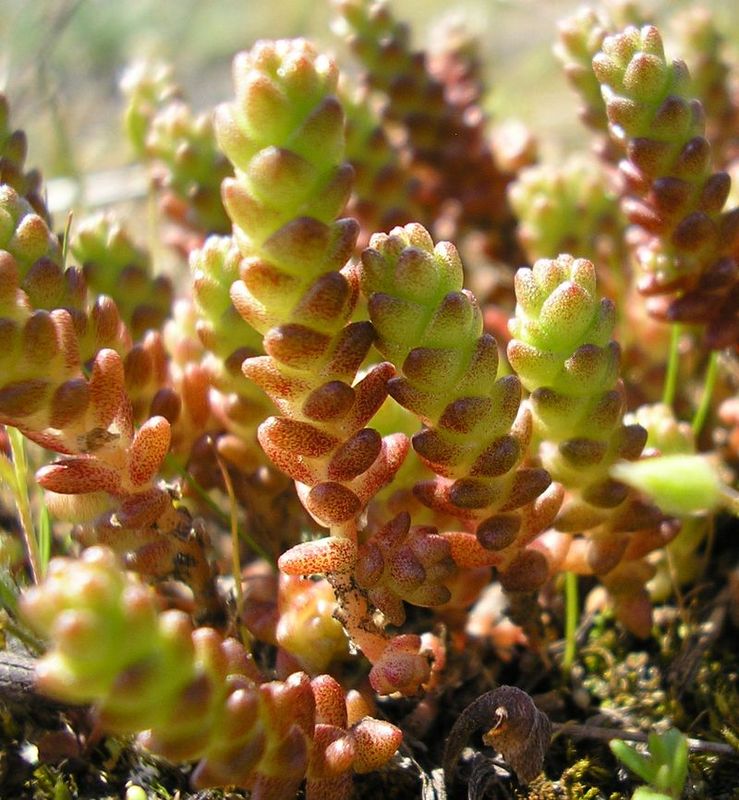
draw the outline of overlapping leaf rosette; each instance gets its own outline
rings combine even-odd
[[[645,10],[640,4],[627,1],[608,3],[608,11],[584,6],[558,24],[558,40],[554,47],[554,54],[560,62],[566,77],[579,96],[582,103],[579,113],[584,123],[595,132],[606,133],[608,128],[608,119],[602,101],[600,85],[592,70],[592,59],[600,50],[604,40],[609,33],[629,25],[642,25],[650,20],[644,18]],[[619,144],[609,147],[607,142],[597,141],[596,148],[607,161],[615,160],[620,152]]]
[[[700,100],[706,115],[706,130],[716,164],[726,169],[727,163],[739,156],[739,110],[732,73],[732,65],[726,56],[726,38],[720,29],[715,13],[706,7],[695,6],[686,8],[674,18],[674,27],[679,40],[680,51],[684,56],[690,70],[691,80],[691,92]]]
[[[471,532],[445,533],[454,561],[462,568],[496,565],[506,588],[522,591],[539,587],[546,577],[547,566],[540,553],[526,547],[553,519],[561,501],[561,489],[552,483],[546,471],[525,463],[532,430],[530,411],[520,406],[521,386],[516,375],[498,375],[498,352],[496,340],[482,330],[481,312],[473,295],[462,288],[463,268],[455,247],[446,241],[435,245],[427,231],[416,223],[385,234],[376,234],[363,254],[362,288],[368,296],[370,315],[378,334],[377,348],[403,372],[388,382],[391,397],[418,416],[425,427],[412,438],[414,450],[437,477],[416,484],[415,493],[426,506],[465,521]]]
[[[516,274],[517,314],[510,324],[513,337],[508,347],[508,360],[528,392],[541,461],[553,478],[567,488],[568,494],[553,524],[554,531],[543,535],[538,545],[549,555],[551,569],[598,575],[614,597],[617,613],[627,628],[646,636],[650,628],[650,603],[644,585],[654,572],[642,556],[665,543],[673,529],[662,528],[663,514],[608,475],[611,467],[618,459],[638,460],[646,441],[646,432],[639,424],[624,425],[625,395],[619,376],[620,347],[611,337],[615,319],[614,303],[598,295],[593,263],[562,254],[556,260],[540,259],[532,269],[522,268]]]
[[[25,165],[28,147],[28,143],[25,131],[18,129],[13,129],[10,120],[10,109],[6,96],[0,91],[0,183],[11,187],[30,204],[34,211],[46,222],[50,221],[49,213],[44,196],[41,174],[36,169],[26,170]]]
[[[210,236],[202,247],[193,251],[190,256],[194,304],[197,314],[197,335],[205,350],[204,367],[208,372],[212,389],[210,396],[211,407],[224,432],[217,437],[217,449],[228,461],[246,472],[251,472],[264,461],[263,453],[256,440],[256,432],[259,424],[274,411],[274,407],[265,394],[253,381],[244,376],[241,366],[245,359],[263,354],[262,337],[237,311],[230,297],[231,285],[238,280],[242,256],[232,237]]]
[[[141,62],[128,69],[121,83],[129,103],[125,116],[126,129],[137,154],[151,164],[153,184],[161,191],[161,207],[169,217],[192,232],[191,236],[183,235],[177,243],[186,250],[206,233],[228,233],[230,225],[220,197],[220,182],[231,173],[230,165],[216,145],[211,113],[196,114],[182,97],[182,92],[173,79],[169,65]]]
[[[368,88],[361,87],[351,92],[345,89],[342,93],[342,103],[347,117],[346,132],[346,157],[354,169],[354,187],[346,212],[360,222],[360,232],[356,246],[361,249],[366,246],[372,233],[379,230],[388,230],[397,225],[404,224],[418,217],[423,211],[413,197],[419,190],[418,180],[411,176],[404,154],[394,147],[383,125],[381,115]]]
[[[343,266],[354,249],[358,228],[353,220],[337,219],[351,191],[352,168],[344,162],[344,116],[335,94],[338,75],[335,64],[303,40],[260,43],[235,59],[236,102],[218,110],[217,131],[221,146],[236,167],[236,178],[223,182],[224,201],[234,224],[234,236],[242,255],[240,278],[230,287],[233,304],[246,321],[263,335],[265,355],[245,359],[242,371],[268,394],[283,415],[269,418],[259,427],[259,441],[274,463],[295,480],[300,498],[313,517],[332,532],[328,538],[296,546],[281,557],[280,568],[289,574],[326,573],[340,601],[339,615],[355,642],[374,665],[370,677],[377,692],[413,692],[428,677],[433,654],[417,635],[390,636],[372,621],[372,604],[352,575],[357,563],[357,518],[373,495],[392,478],[406,454],[409,442],[402,433],[384,437],[366,425],[387,396],[386,382],[395,372],[388,362],[373,366],[359,381],[356,375],[373,341],[374,331],[369,321],[350,322],[359,291],[356,271]]]
[[[589,7],[582,7],[571,16],[561,21],[558,26],[558,40],[554,48],[555,55],[560,62],[567,80],[577,92],[582,103],[579,114],[584,123],[590,128],[604,133],[607,129],[607,120],[601,97],[600,86],[592,71],[592,58],[598,52],[607,33],[608,24],[603,15]]]
[[[712,521],[709,515],[693,515],[682,518],[680,534],[672,540],[654,561],[657,571],[649,586],[651,596],[658,601],[667,597],[674,591],[675,584],[684,585],[694,581],[705,563],[702,547],[712,525]],[[637,423],[647,431],[645,455],[659,455],[664,456],[696,454],[695,436],[690,424],[679,420],[670,406],[661,403],[640,406],[632,413],[626,416],[626,424]]]
[[[112,299],[102,296],[88,304],[86,283],[79,269],[62,267],[58,243],[42,218],[10,186],[0,186],[0,335],[3,345],[0,362],[0,422],[16,427],[27,437],[63,458],[39,470],[37,481],[48,491],[47,504],[58,517],[78,523],[82,543],[108,542],[132,567],[154,578],[177,577],[191,582],[199,610],[205,616],[221,612],[205,551],[205,536],[185,512],[175,510],[169,491],[158,483],[157,474],[170,445],[171,424],[161,415],[143,414],[138,428],[134,423],[133,408],[126,386],[126,362],[131,353],[131,338]]]
[[[602,49],[593,59],[593,71],[601,84],[612,137],[626,149],[627,158],[619,165],[628,190],[622,208],[639,232],[633,244],[639,274],[637,286],[646,297],[650,313],[662,320],[705,325],[708,346],[719,348],[734,344],[739,338],[739,270],[736,259],[736,241],[739,234],[739,209],[724,211],[731,181],[727,173],[712,171],[711,145],[706,141],[704,115],[700,103],[690,97],[690,79],[683,61],[666,61],[661,36],[654,26],[632,27],[603,41]]]
[[[560,165],[546,164],[537,165],[521,171],[509,188],[509,199],[518,219],[518,236],[530,263],[554,253],[574,252],[613,269],[604,271],[614,282],[619,281],[622,253],[619,243],[623,225],[616,194],[613,190],[605,170],[596,162],[580,157],[572,157]]]
[[[456,94],[450,80],[445,84],[430,71],[426,53],[411,49],[409,27],[395,18],[385,2],[374,0],[340,0],[336,4],[340,17],[338,27],[345,35],[352,50],[366,70],[364,81],[372,90],[381,93],[384,101],[383,116],[390,129],[400,126],[405,137],[400,148],[407,157],[411,174],[421,182],[415,198],[425,213],[419,220],[429,226],[442,225],[446,231],[476,232],[483,241],[487,257],[502,258],[511,253],[513,219],[507,203],[505,189],[512,175],[499,168],[486,129],[487,119],[474,93]]]
[[[329,796],[343,800],[351,797],[352,773],[376,770],[392,757],[403,736],[397,727],[367,715],[367,706],[356,697],[347,698],[339,684],[327,674],[311,679],[304,672],[295,672],[283,681],[265,681],[242,644],[205,627],[194,630],[187,615],[174,609],[161,613],[155,593],[121,570],[112,552],[98,546],[85,551],[79,560],[52,560],[46,581],[25,593],[21,605],[25,620],[52,645],[37,665],[37,687],[49,696],[65,702],[94,704],[100,728],[119,735],[137,733],[140,744],[172,761],[198,761],[191,779],[194,787],[238,785],[249,789],[254,800],[279,800],[292,797],[306,779],[306,797],[316,800]]]
[[[122,223],[112,215],[100,213],[83,220],[75,226],[69,249],[81,267],[88,287],[94,294],[112,297],[134,340],[139,340],[148,329],[159,329],[171,312],[174,292],[171,280],[164,275],[153,276],[150,254],[134,241]]]

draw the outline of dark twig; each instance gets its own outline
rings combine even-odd
[[[551,724],[547,716],[536,707],[529,695],[516,687],[502,686],[479,697],[464,710],[455,723],[447,740],[443,763],[447,784],[451,786],[458,760],[471,735],[478,730],[487,730],[483,737],[484,743],[500,752],[522,783],[529,783],[541,772],[545,753],[548,749],[551,736]]]
[[[554,723],[553,728],[554,735],[568,735],[576,738],[595,739],[602,741],[609,741],[618,739],[643,743],[648,743],[648,735],[641,732],[633,732],[610,728],[566,722],[567,723]],[[739,752],[727,743],[705,741],[700,739],[687,738],[689,750],[693,752],[710,753],[718,755],[739,758]]]

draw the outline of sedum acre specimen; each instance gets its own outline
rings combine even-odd
[[[561,24],[557,56],[580,98],[595,150],[551,163],[521,125],[492,129],[479,45],[472,34],[450,24],[434,52],[411,48],[410,29],[379,0],[339,0],[337,29],[360,64],[347,69],[306,39],[259,40],[233,60],[234,97],[212,111],[193,112],[167,66],[139,64],[125,75],[125,128],[151,178],[150,233],[110,212],[72,219],[62,236],[46,208],[40,174],[27,169],[25,133],[13,129],[8,102],[0,99],[0,476],[9,489],[0,498],[5,535],[0,536],[0,669],[27,645],[36,680],[28,695],[93,709],[65,716],[89,751],[99,735],[135,736],[139,747],[176,764],[190,763],[192,788],[236,787],[258,800],[372,797],[413,769],[427,774],[424,792],[482,785],[462,752],[472,732],[501,753],[516,780],[549,797],[569,790],[574,772],[551,785],[538,774],[564,768],[547,754],[552,724],[518,686],[490,687],[502,676],[538,692],[566,692],[560,709],[595,709],[582,674],[604,648],[589,644],[577,668],[578,585],[587,590],[594,639],[617,624],[621,642],[648,640],[669,615],[652,615],[653,605],[697,580],[715,530],[719,545],[739,506],[736,395],[739,289],[735,122],[738,107],[723,60],[710,52],[722,35],[709,16],[684,17],[677,26],[695,74],[667,57],[659,31],[633,2],[582,12]],[[736,737],[724,686],[705,718],[727,717],[725,738]],[[662,706],[676,726],[686,717],[674,696]],[[717,599],[725,619],[732,583]]]

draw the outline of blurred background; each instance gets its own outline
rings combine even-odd
[[[355,68],[332,28],[331,0],[128,0],[0,0],[0,87],[10,100],[13,125],[27,130],[30,147],[28,166],[40,166],[46,179],[65,177],[73,181],[51,182],[51,206],[58,211],[73,203],[104,205],[120,191],[121,169],[134,159],[121,127],[123,101],[118,85],[126,66],[141,58],[169,61],[195,110],[207,109],[231,95],[230,63],[235,52],[249,48],[257,38],[308,36],[339,57],[348,70]],[[543,154],[554,158],[580,145],[587,137],[576,117],[577,102],[552,54],[558,20],[583,3],[573,0],[391,0],[394,15],[411,23],[415,45],[424,46],[440,28],[461,17],[480,38],[489,80],[488,109],[496,121],[514,117],[530,126],[543,146]],[[739,22],[734,3],[708,2],[716,10],[724,31],[738,32]],[[691,2],[641,2],[657,16],[667,7],[673,12]],[[82,195],[75,180],[90,175],[97,176]]]

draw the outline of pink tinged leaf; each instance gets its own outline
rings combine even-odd
[[[470,478],[463,478],[454,482],[450,488],[448,496],[451,503],[462,509],[480,509],[485,508],[501,500],[501,487],[480,479]]]
[[[614,608],[617,619],[629,632],[641,639],[646,639],[650,637],[652,629],[652,602],[646,589],[642,588],[628,593],[618,593],[614,599]]]
[[[368,306],[370,317],[378,333],[380,341],[378,347],[386,357],[391,357],[391,351],[406,354],[408,349],[404,342],[417,342],[421,336],[425,325],[425,319],[422,305],[381,292],[376,292],[369,297]]]
[[[341,418],[346,415],[354,403],[355,399],[355,391],[343,381],[331,381],[312,391],[303,404],[302,411],[308,418],[321,422]]]
[[[388,566],[389,575],[392,581],[399,587],[402,592],[411,591],[419,587],[427,577],[426,571],[409,546],[397,548],[390,556]]]
[[[127,496],[122,502],[120,508],[116,513],[116,519],[123,528],[143,528],[153,524],[171,505],[171,499],[168,493],[162,489],[154,487],[145,491]]]
[[[332,572],[341,573],[347,573],[351,571],[356,563],[357,549],[353,541],[349,539],[330,536],[316,541],[303,543],[295,546],[282,555],[278,562],[279,569],[287,575],[304,575],[323,574]]]
[[[425,250],[414,247],[408,247],[400,255],[397,261],[394,278],[398,293],[407,296],[416,298],[421,302],[428,298],[434,297],[439,283],[438,267],[432,254]]]
[[[104,491],[114,495],[120,493],[121,489],[120,475],[118,471],[94,457],[73,457],[61,459],[53,464],[43,467],[37,472],[36,477],[40,485],[51,491],[63,494],[82,494],[90,492]]]
[[[121,334],[125,331],[117,305],[112,298],[104,296],[97,299],[91,311],[90,318],[95,335],[95,341],[98,347],[111,346],[120,340]],[[124,340],[128,337],[127,331],[123,336]]]
[[[522,591],[527,592],[536,590],[542,586],[548,578],[549,566],[545,556],[537,550],[525,550],[517,554],[509,566],[500,573],[500,583],[506,591]]]
[[[108,349],[100,350],[95,358],[92,368],[92,374],[89,382],[90,400],[94,413],[95,422],[101,427],[106,428],[111,424],[119,410],[123,401],[124,385],[124,373],[123,364],[119,355],[115,351]]]
[[[478,476],[495,477],[503,475],[510,471],[517,463],[521,455],[521,446],[515,437],[508,435],[504,435],[490,444],[476,460],[470,472],[470,476]]]
[[[262,249],[263,256],[268,262],[272,262],[291,275],[301,276],[325,270],[324,255],[331,241],[332,231],[330,227],[317,219],[306,216],[300,216],[284,224],[264,242]]]
[[[439,427],[458,433],[467,434],[471,433],[479,426],[485,424],[493,409],[491,399],[482,397],[462,397],[455,400],[446,407],[439,421]]]
[[[337,524],[349,521],[361,510],[363,503],[354,491],[338,482],[327,481],[319,483],[308,492],[304,502],[307,509],[314,517],[328,527],[333,524]]]
[[[142,386],[144,386],[152,379],[154,368],[153,360],[142,344],[138,342],[126,355],[124,361],[124,370],[126,386],[133,389],[137,389]]]
[[[413,493],[418,500],[428,507],[447,513],[462,519],[475,519],[478,515],[476,509],[465,509],[453,502],[450,492],[454,482],[441,478],[420,481],[413,486]]]
[[[621,560],[627,545],[627,540],[626,536],[619,536],[614,533],[608,539],[597,539],[590,542],[587,548],[587,561],[590,568],[595,575],[605,575],[617,566]]]
[[[507,548],[515,541],[521,527],[521,517],[516,514],[497,514],[482,521],[478,527],[476,533],[477,538],[481,545],[488,550],[501,551]]]
[[[395,369],[390,362],[382,362],[371,369],[368,373],[359,383],[354,386],[355,402],[345,423],[355,428],[361,428],[372,418],[382,405],[388,394],[388,381],[395,373]]]
[[[331,154],[336,161],[343,157],[344,141],[343,129],[344,115],[341,104],[334,95],[324,97],[302,124],[295,138],[295,145],[300,148],[301,152],[311,155],[316,152],[326,153],[326,159]]]
[[[153,416],[162,416],[173,426],[180,418],[182,411],[182,400],[179,394],[175,390],[170,387],[163,387],[156,392],[152,399],[149,408],[149,413]],[[186,390],[183,384],[183,395]],[[208,413],[211,407],[206,406]]]
[[[605,479],[589,485],[583,492],[582,496],[585,501],[595,506],[602,508],[615,508],[621,504],[627,497],[629,493],[629,489],[623,484],[611,479]]]
[[[271,320],[264,303],[255,297],[243,280],[237,280],[231,285],[230,292],[230,298],[235,308],[244,320],[257,330],[263,332],[269,329]]]
[[[20,286],[29,296],[35,306],[52,308],[63,303],[65,283],[63,274],[59,265],[48,257],[41,257],[33,263]],[[12,241],[8,246],[12,251]]]
[[[323,432],[311,424],[282,417],[271,417],[262,424],[259,431],[260,441],[264,439],[270,441],[270,448],[277,448],[293,455],[305,456],[313,458],[324,456],[339,445],[339,440],[334,436]]]
[[[426,653],[420,653],[421,638],[412,634],[398,635],[389,641],[380,658],[374,665],[369,675],[371,685],[378,694],[391,694],[397,691],[407,695],[414,695],[429,678],[431,669],[430,659]]]
[[[57,340],[56,331],[53,319],[47,311],[35,311],[27,321],[23,329],[23,358],[28,363],[44,367],[48,370],[52,367],[53,362],[59,351],[59,344]]]
[[[360,499],[363,507],[382,487],[390,482],[404,461],[410,447],[410,442],[404,434],[392,434],[383,438],[380,453],[371,466],[353,482],[353,487]]]
[[[235,691],[228,697],[225,706],[223,737],[225,739],[243,737],[244,733],[250,730],[258,721],[258,698],[256,692],[242,688]]]
[[[382,440],[379,433],[373,429],[366,428],[359,431],[340,446],[332,456],[328,466],[328,479],[338,481],[348,481],[360,475],[370,468],[380,453],[382,445]]]
[[[601,462],[606,454],[607,447],[607,443],[588,438],[579,437],[567,440],[559,444],[558,450],[569,465],[579,469],[583,469],[587,467],[591,467]]]
[[[258,689],[260,696],[260,716],[270,721],[270,733],[275,737],[291,733],[294,729],[300,730],[304,736],[310,736],[315,722],[315,700],[311,689],[309,677],[303,672],[294,672],[284,681],[274,681],[260,685]]]
[[[234,226],[238,226],[250,241],[260,242],[268,238],[273,232],[279,228],[282,221],[280,211],[259,203],[236,179],[226,178],[222,184],[222,196],[229,217],[233,220]],[[246,243],[236,237],[243,255],[251,255],[252,247],[245,247]]]
[[[359,586],[363,588],[370,588],[376,585],[383,575],[385,568],[385,562],[382,551],[375,541],[371,540],[360,546],[357,557],[354,576]]]
[[[316,177],[316,168],[311,162],[287,149],[272,145],[264,148],[254,155],[245,170],[249,183],[249,190],[259,201],[283,208],[296,208],[304,203],[307,195],[312,192]]]
[[[256,773],[252,783],[250,780],[250,800],[284,800],[295,796],[303,780],[303,775],[307,765],[307,747],[304,743],[300,751],[298,732],[294,731],[290,735],[289,739],[281,742],[280,747],[275,749],[272,761],[283,764],[283,771],[274,765],[274,774],[267,774],[261,771]],[[292,772],[296,777],[289,777]],[[260,761],[260,770],[262,765]]]
[[[137,742],[141,747],[157,753],[162,757],[174,762],[193,761],[207,751],[209,743],[209,735],[207,731],[200,731],[177,736],[166,736],[148,729],[137,736]],[[104,708],[100,715],[100,724],[107,730],[114,732],[128,733],[136,729],[135,716],[132,720],[130,715],[125,712],[121,714],[113,713],[106,713]],[[183,716],[190,709],[182,708]]]
[[[311,685],[316,705],[316,723],[336,726],[342,728],[347,726],[347,712],[344,691],[339,683],[329,675],[325,674],[318,676],[311,681]]]
[[[464,446],[454,442],[450,442],[436,430],[432,428],[426,428],[412,436],[412,447],[422,459],[438,474],[448,477],[453,477],[455,473],[454,467],[461,464],[466,454]]]
[[[679,224],[672,235],[671,240],[675,247],[690,253],[714,245],[719,235],[718,227],[708,214],[702,211],[696,211],[684,218]]]
[[[305,382],[297,378],[285,376],[269,356],[259,356],[244,360],[242,367],[243,374],[259,386],[274,400],[293,400],[310,390],[310,386]]]
[[[318,479],[317,475],[311,467],[293,453],[287,450],[274,441],[271,436],[272,422],[277,418],[271,417],[259,426],[258,433],[258,441],[271,461],[282,471],[297,481],[312,486]]]
[[[518,512],[522,520],[521,531],[519,535],[521,544],[527,544],[539,534],[551,526],[562,504],[564,496],[564,488],[559,484],[554,482],[531,503]]]
[[[573,342],[577,342],[591,323],[595,307],[593,296],[577,284],[568,281],[561,284],[550,295],[544,303],[540,312],[539,321],[553,349]]]
[[[354,170],[349,163],[345,162],[338,165],[329,172],[328,179],[321,185],[321,190],[313,195],[311,211],[319,219],[327,221],[335,219],[344,207],[350,195],[354,178]],[[358,227],[350,225],[348,229],[358,231]]]
[[[729,175],[724,172],[713,173],[703,186],[700,198],[700,206],[702,210],[710,214],[714,214],[718,213],[722,210],[727,199],[731,188],[731,180]]]
[[[365,358],[375,338],[375,331],[370,321],[352,322],[344,327],[335,340],[328,364],[326,369],[333,375],[349,380],[353,380],[355,375]]]
[[[348,317],[351,310],[347,305],[351,295],[351,290],[346,278],[339,271],[321,274],[302,295],[293,312],[293,319],[304,324],[320,327],[327,326],[335,326],[337,322]]]
[[[0,389],[0,420],[10,425],[17,425],[16,421],[35,413],[44,405],[50,388],[48,381],[41,379],[30,379],[7,384]]]
[[[451,591],[445,586],[434,584],[421,585],[408,594],[408,600],[415,605],[425,607],[435,607],[448,602],[451,598]],[[452,574],[453,569],[449,569],[443,577],[447,577]]]
[[[514,339],[508,344],[507,353],[509,360],[524,384],[530,391],[542,384],[548,384],[555,378],[561,368],[561,362],[555,353],[541,350],[518,339]]]
[[[81,378],[66,381],[58,387],[51,398],[49,423],[52,428],[62,429],[83,415],[89,406],[90,400],[88,382]]]
[[[476,337],[482,334],[482,317],[476,298],[468,290],[449,292],[440,302],[426,330],[425,341],[429,346],[441,347],[459,343],[462,337],[468,340],[472,337]]]
[[[358,773],[370,772],[379,768],[389,761],[395,753],[402,742],[403,735],[401,730],[390,723],[372,718],[367,717],[358,722],[350,731],[356,745],[356,755],[354,763],[354,771]]]
[[[419,347],[411,350],[403,363],[402,369],[405,377],[422,388],[428,389],[445,387],[456,382],[459,370],[460,353],[458,349],[444,348]]]
[[[391,397],[403,407],[419,416],[425,423],[429,424],[439,415],[439,397],[435,392],[420,390],[405,378],[397,377],[388,381],[387,390]]]
[[[272,358],[289,367],[308,370],[317,366],[327,353],[328,348],[331,343],[330,337],[306,326],[293,323],[289,323],[270,329],[264,338],[264,344],[265,350]]]
[[[262,731],[255,732],[245,741],[239,741],[238,737],[243,736],[244,728],[236,728],[233,738],[237,743],[229,752],[201,760],[193,772],[190,781],[194,788],[203,788],[226,785],[233,782],[239,785],[246,785],[253,780],[254,772],[266,749],[266,734]]]
[[[701,136],[696,136],[687,142],[681,151],[675,165],[675,174],[679,177],[684,177],[689,180],[704,173],[709,169],[711,160],[711,149],[709,144],[705,138]]]
[[[334,788],[334,781],[341,776],[348,778],[351,785],[351,776],[346,774],[351,770],[355,755],[355,745],[352,739],[342,727],[323,723],[316,723],[313,734],[313,745],[308,772],[309,780],[315,791],[319,784],[324,784],[323,789]],[[319,795],[315,793],[313,797],[322,799],[328,795]]]
[[[129,465],[128,470],[130,479],[134,486],[140,486],[153,479],[159,469],[164,458],[169,450],[171,438],[171,430],[169,422],[163,417],[153,417],[144,423],[135,435],[129,451]]]
[[[449,543],[452,558],[459,568],[466,569],[480,567],[495,566],[501,563],[504,558],[499,554],[483,548],[475,535],[460,531],[443,533]]]
[[[285,135],[285,128],[292,117],[288,98],[282,88],[267,75],[256,69],[250,69],[234,60],[234,72],[237,91],[238,105],[233,108],[234,118],[245,120],[249,132],[269,140],[280,139]],[[246,157],[240,155],[240,148],[233,146],[226,151],[242,169],[249,165]],[[217,124],[219,139],[225,148],[230,143],[223,128],[223,122],[219,117]]]

